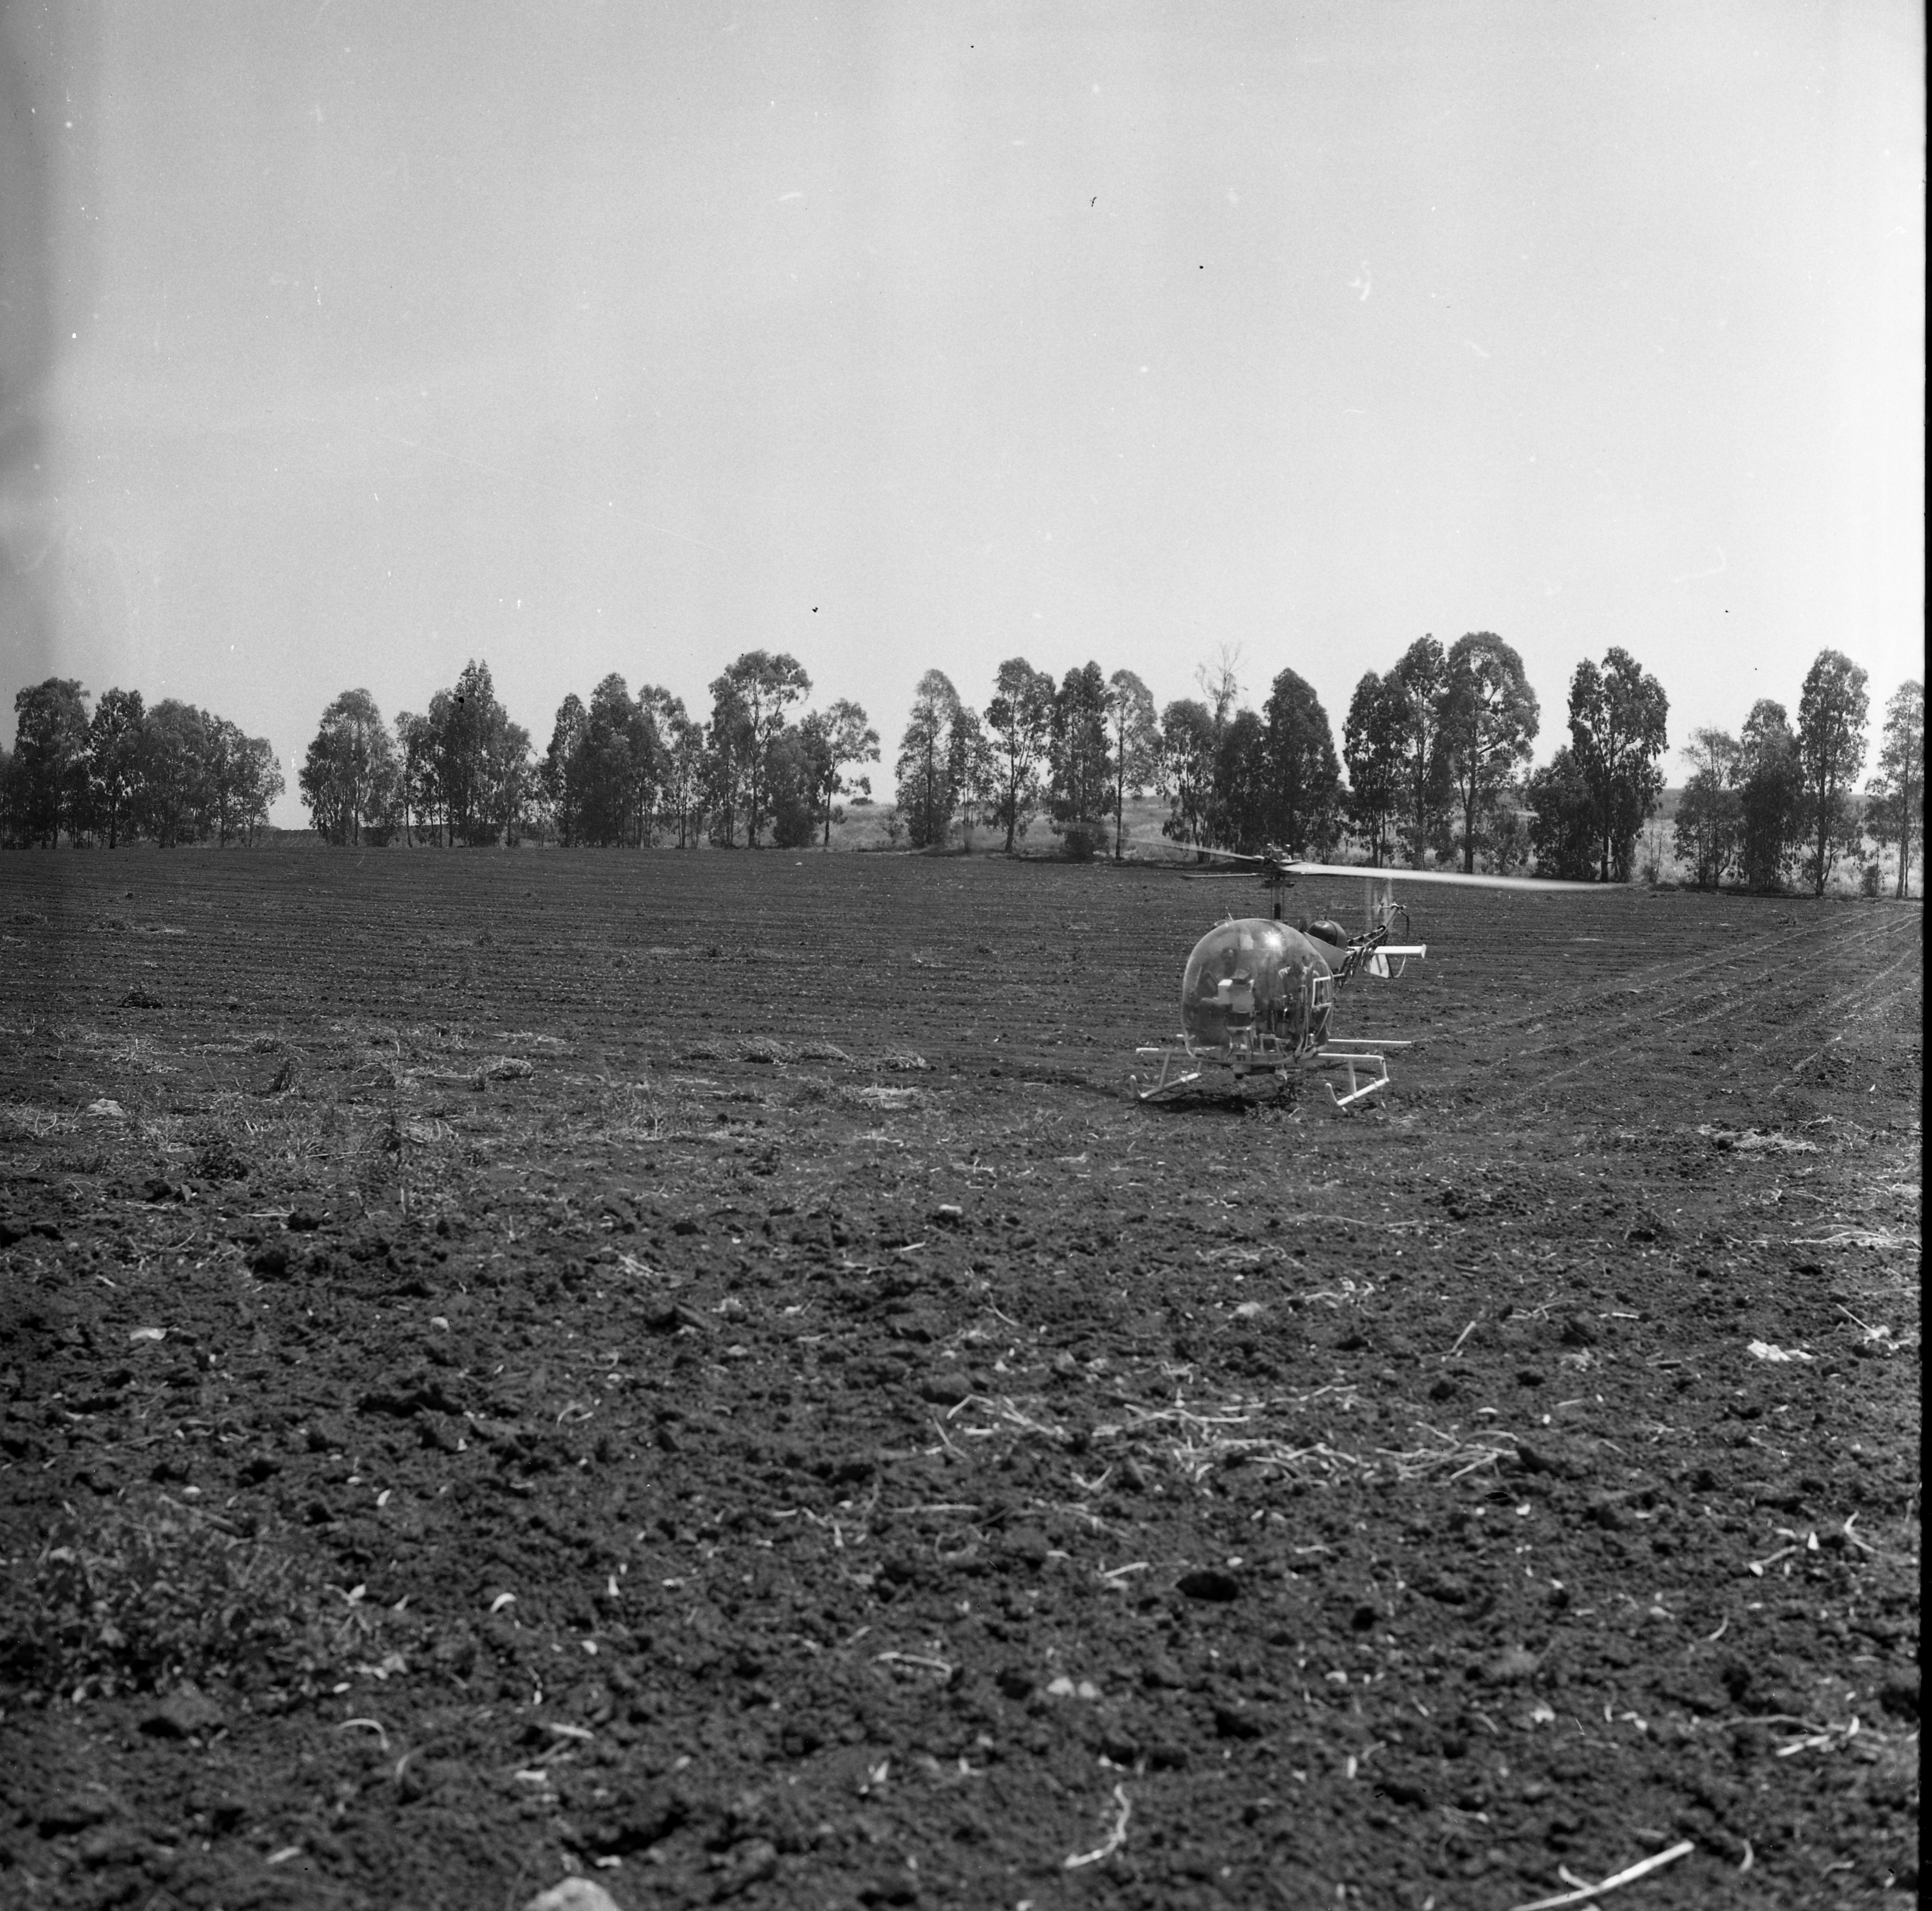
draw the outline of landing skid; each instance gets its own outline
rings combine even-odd
[[[1228,1068],[1238,1082],[1256,1072],[1282,1076],[1312,1067],[1347,1072],[1348,1092],[1338,1094],[1333,1082],[1324,1082],[1336,1108],[1346,1111],[1390,1086],[1385,1052],[1412,1046],[1408,1041],[1376,1041],[1366,1038],[1335,1038],[1317,1051],[1296,1054],[1284,1050],[1255,1054],[1204,1054],[1187,1047],[1147,1046],[1136,1049],[1136,1060],[1160,1063],[1159,1075],[1144,1085],[1139,1072],[1129,1078],[1138,1100],[1144,1103],[1172,1098],[1202,1081],[1209,1065]]]
[[[1326,1046],[1316,1057],[1317,1064],[1329,1070],[1345,1070],[1348,1076],[1348,1093],[1339,1095],[1332,1081],[1324,1082],[1337,1109],[1346,1110],[1390,1086],[1384,1048],[1408,1046],[1406,1043],[1391,1043],[1361,1047],[1351,1042],[1348,1046]],[[1373,1078],[1363,1081],[1358,1072],[1373,1068]]]
[[[1146,1102],[1174,1095],[1202,1079],[1204,1069],[1185,1066],[1194,1058],[1184,1050],[1180,1053],[1184,1072],[1174,1073],[1177,1052],[1168,1047],[1142,1047],[1136,1050],[1136,1060],[1149,1060],[1157,1058],[1160,1064],[1160,1075],[1150,1085],[1143,1088],[1138,1072],[1129,1076],[1130,1082],[1138,1101]]]

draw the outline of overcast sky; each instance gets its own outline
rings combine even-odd
[[[1924,57],[1919,9],[1903,0],[1339,4],[133,4],[13,5],[0,152],[6,485],[0,698],[50,671],[212,706],[297,760],[331,696],[364,685],[387,714],[422,706],[476,656],[542,749],[560,698],[614,670],[708,707],[707,682],[746,648],[795,652],[823,700],[856,697],[894,744],[917,676],[938,666],[978,706],[1001,658],[1135,669],[1165,703],[1226,644],[1256,704],[1283,666],[1313,682],[1339,730],[1353,684],[1422,634],[1495,630],[1522,652],[1555,748],[1574,663],[1624,644],[1664,682],[1674,750],[1700,723],[1736,728],[1760,694],[1791,704],[1819,647],[1847,650],[1885,694],[1922,668]]]

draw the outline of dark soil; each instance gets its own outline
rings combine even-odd
[[[1612,1900],[1618,1908],[1835,1905],[1917,1888],[1921,914],[1916,907],[1653,895],[1414,900],[1428,959],[1397,982],[1352,984],[1342,1028],[1416,1040],[1382,1109],[1338,1118],[1320,1088],[1142,1108],[1124,1090],[1136,1044],[1171,1034],[1188,946],[1246,888],[985,859],[284,853],[12,856],[0,860],[0,1901],[52,1906],[513,1907],[571,1870],[592,1874],[623,1904],[1513,1906],[1688,1840],[1694,1849]],[[1309,894],[1297,906],[1353,920],[1354,898]]]

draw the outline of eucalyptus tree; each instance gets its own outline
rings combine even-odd
[[[1879,763],[1879,774],[1867,787],[1867,814],[1874,834],[1881,848],[1896,845],[1898,859],[1896,893],[1901,898],[1909,894],[1908,878],[1914,844],[1922,842],[1925,770],[1924,691],[1922,682],[1910,680],[1888,701]]]
[[[829,850],[830,829],[840,813],[834,812],[836,800],[841,794],[871,794],[871,780],[867,776],[846,776],[847,766],[880,760],[880,737],[862,706],[849,699],[838,699],[826,711],[810,712],[798,726],[806,740],[806,760],[809,768],[811,798],[822,828],[822,848]]]
[[[1681,753],[1694,771],[1680,797],[1674,824],[1673,854],[1690,867],[1696,887],[1716,888],[1735,860],[1742,812],[1738,775],[1742,753],[1737,740],[1720,728],[1705,725],[1693,731],[1690,746]]]
[[[1156,787],[1169,808],[1161,827],[1163,836],[1198,849],[1206,842],[1214,782],[1216,734],[1213,716],[1205,704],[1193,698],[1172,700],[1162,712],[1160,748],[1156,764]]]
[[[1222,643],[1213,661],[1197,665],[1195,680],[1205,700],[1216,743],[1235,712],[1244,688],[1240,676],[1241,647],[1238,644]]]
[[[665,810],[676,818],[680,849],[696,848],[702,839],[712,780],[706,724],[687,714],[681,700],[674,698],[660,719],[665,744],[663,800]]]
[[[384,829],[394,805],[398,768],[394,747],[374,699],[365,688],[341,692],[325,710],[298,776],[298,787],[318,833],[338,845],[360,842],[365,830]],[[147,728],[150,741],[145,782],[150,828],[158,842],[178,841],[201,799],[199,778],[206,748],[202,712],[168,699],[151,712]]]
[[[1856,848],[1862,832],[1851,793],[1864,764],[1868,716],[1868,673],[1840,651],[1826,649],[1816,656],[1802,686],[1796,731],[1799,766],[1803,782],[1808,852],[1805,865],[1816,894],[1822,896],[1838,855]]]
[[[1016,851],[1018,838],[1040,807],[1042,768],[1047,764],[1052,742],[1054,687],[1051,674],[1034,668],[1023,656],[1003,662],[995,676],[995,693],[986,706],[985,718],[994,764],[993,820],[1005,831],[1004,849],[1010,855]]]
[[[1637,834],[1657,806],[1664,782],[1656,761],[1667,746],[1668,699],[1660,682],[1622,647],[1611,646],[1600,667],[1586,658],[1574,672],[1568,698],[1571,748],[1591,793],[1599,881],[1629,880]]]
[[[117,847],[121,835],[130,826],[140,794],[142,766],[142,737],[146,716],[140,692],[112,688],[103,694],[88,722],[86,755],[92,808],[98,826],[104,824],[109,848]]]
[[[1771,890],[1783,886],[1802,832],[1802,776],[1796,743],[1784,705],[1766,698],[1755,702],[1740,733],[1738,764],[1739,818],[1735,856],[1738,878],[1750,889]]]
[[[246,765],[241,786],[238,823],[253,844],[257,831],[268,824],[271,810],[285,792],[286,784],[280,764],[270,739],[256,736],[246,740]]]
[[[568,849],[583,841],[584,818],[587,803],[584,740],[587,724],[586,708],[576,692],[567,692],[554,715],[550,738],[539,772],[539,782],[559,844]]]
[[[626,843],[637,830],[641,842],[640,814],[648,808],[656,784],[657,742],[656,722],[650,712],[631,698],[623,676],[611,672],[597,684],[568,742],[572,754],[568,778],[574,806],[575,840],[602,847]],[[546,756],[546,783],[550,782],[550,759]]]
[[[1447,653],[1442,713],[1442,739],[1448,776],[1462,820],[1462,865],[1465,873],[1474,872],[1475,854],[1493,808],[1531,758],[1540,717],[1538,703],[1516,650],[1492,632],[1466,634]]]
[[[944,848],[961,798],[961,758],[956,737],[963,706],[955,686],[943,671],[928,670],[917,685],[896,766],[898,806],[905,820],[910,846],[916,849]]]
[[[1112,781],[1106,680],[1096,662],[1068,670],[1055,693],[1049,740],[1051,784],[1048,806],[1054,826],[1072,855],[1084,860],[1102,842]]]
[[[703,757],[706,778],[704,800],[712,841],[727,848],[735,845],[737,819],[748,799],[748,759],[752,748],[749,722],[740,686],[727,675],[714,680],[710,687],[712,700]]]
[[[1526,780],[1523,796],[1530,812],[1528,837],[1538,875],[1586,882],[1598,874],[1600,845],[1598,836],[1596,800],[1588,776],[1577,752],[1568,744],[1558,747],[1550,764],[1533,772]]]
[[[1115,670],[1108,680],[1105,706],[1112,782],[1112,806],[1114,824],[1114,860],[1124,860],[1124,803],[1129,792],[1138,797],[1153,780],[1160,740],[1160,725],[1152,694],[1137,674],[1124,668]]]
[[[640,716],[648,718],[653,748],[648,786],[641,784],[638,791],[641,843],[655,842],[658,828],[665,826],[677,812],[674,760],[678,725],[688,720],[683,700],[662,686],[648,683],[640,686],[636,700]]]
[[[226,847],[231,838],[250,837],[266,820],[268,810],[281,793],[284,784],[268,740],[249,737],[232,720],[210,716],[206,720],[208,817],[219,846]]]
[[[1345,726],[1342,755],[1349,778],[1346,810],[1357,838],[1368,848],[1372,866],[1383,866],[1391,850],[1390,836],[1403,796],[1405,706],[1399,686],[1370,670],[1360,677],[1352,695]]]
[[[741,802],[746,817],[747,844],[754,848],[770,809],[767,766],[772,745],[787,726],[788,710],[810,692],[811,679],[794,656],[759,650],[742,653],[711,686],[714,701],[714,749],[718,746],[721,722],[730,740],[728,810],[733,813]]]
[[[86,826],[88,800],[88,748],[90,721],[85,690],[78,680],[50,678],[18,691],[14,699],[16,726],[12,770],[16,782],[16,830],[24,838],[56,848],[63,828],[76,842]]]
[[[1268,731],[1261,717],[1250,709],[1235,712],[1221,727],[1215,744],[1213,780],[1209,812],[1209,835],[1215,845],[1245,854],[1262,850],[1270,831],[1271,807],[1268,760]]]
[[[496,704],[484,738],[478,808],[471,840],[487,844],[500,839],[506,848],[518,844],[538,789],[529,730],[511,719],[503,706]]]
[[[824,776],[827,746],[814,712],[775,737],[767,751],[765,767],[772,843],[779,848],[795,849],[811,847],[818,831],[819,816],[817,794]]]
[[[620,844],[626,836],[632,814],[632,754],[631,732],[635,712],[623,677],[610,672],[594,688],[586,710],[584,742],[586,776],[585,812],[586,840],[600,847]]]
[[[1340,775],[1329,718],[1314,688],[1292,669],[1284,669],[1274,679],[1263,713],[1265,724],[1262,772],[1265,791],[1265,815],[1268,837],[1297,856],[1327,851],[1339,833],[1341,812]]]
[[[948,739],[950,776],[956,793],[962,848],[971,850],[974,827],[996,820],[998,788],[994,748],[979,712],[962,703],[953,715]]]
[[[453,688],[436,691],[426,713],[436,794],[449,839],[474,845],[513,839],[536,784],[529,762],[530,734],[513,722],[496,696],[487,662],[469,660]]]
[[[170,848],[198,841],[206,833],[210,802],[208,770],[210,718],[204,711],[182,699],[162,699],[148,711],[143,728],[142,791],[139,814],[142,830],[159,846]],[[358,711],[334,728],[332,766],[342,798],[349,840],[356,840],[365,824],[380,824],[385,794],[382,757],[358,748],[364,724]]]
[[[434,734],[428,717],[406,711],[398,713],[392,724],[398,764],[398,804],[406,845],[412,842],[416,834],[427,827],[435,830],[441,813],[439,784],[435,774]]]
[[[1430,634],[1413,642],[1386,679],[1400,712],[1401,773],[1400,829],[1412,867],[1422,867],[1430,850],[1446,852],[1453,789],[1444,730],[1448,686],[1448,662],[1442,646]]]

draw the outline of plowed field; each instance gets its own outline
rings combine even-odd
[[[1141,1107],[1125,1091],[1136,1044],[1169,1035],[1192,940],[1259,892],[1138,871],[878,856],[323,854],[11,856],[0,860],[0,1901],[45,1906],[513,1907],[570,1870],[592,1875],[623,1906],[1381,1906],[1504,1911],[1688,1846],[1612,1900],[1619,1910],[1902,1901],[1917,1882],[1921,919],[1918,907],[1660,895],[1411,898],[1427,961],[1344,992],[1340,1029],[1414,1040],[1380,1108],[1338,1117],[1319,1088]],[[1294,901],[1353,920],[1342,889]]]

